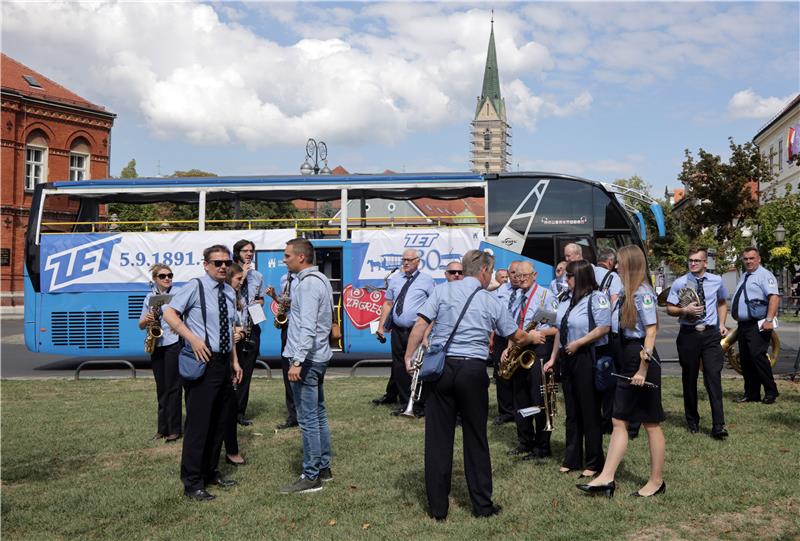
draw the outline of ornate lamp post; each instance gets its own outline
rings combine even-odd
[[[332,173],[327,164],[327,145],[322,141],[317,142],[314,138],[309,138],[306,144],[306,158],[300,169],[302,175],[308,175],[329,175]],[[320,169],[320,162],[324,162],[324,166]],[[313,159],[313,166],[309,161]]]

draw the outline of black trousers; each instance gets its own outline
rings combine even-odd
[[[196,381],[184,381],[187,409],[181,461],[181,478],[186,491],[193,491],[204,488],[206,482],[212,479],[218,472],[218,465],[226,419],[230,414],[230,408],[233,404],[231,382],[230,355],[214,354],[208,364],[204,375]]]
[[[685,416],[688,423],[699,423],[697,384],[701,359],[703,366],[703,382],[709,397],[713,426],[721,426],[725,424],[722,397],[721,372],[724,361],[724,356],[720,343],[721,337],[718,327],[711,326],[700,332],[689,326],[682,326],[676,341],[682,373]]]
[[[391,329],[392,372],[392,379],[394,380],[401,406],[405,407],[409,400],[410,394],[411,377],[406,370],[405,365],[405,354],[408,341],[411,332],[411,328],[395,327]]]
[[[227,455],[235,455],[239,454],[238,436],[238,389],[234,389],[232,385],[223,389],[224,410],[223,408],[224,420],[223,440]],[[241,358],[244,355],[241,350],[241,343],[236,345],[237,355],[241,366]]]
[[[296,407],[294,401],[291,383],[288,378],[288,373],[291,360],[282,356],[281,358],[282,372],[285,395],[285,402],[287,413],[287,422],[291,424],[297,423],[297,418]],[[281,354],[285,347],[287,339],[288,325],[281,329]]]
[[[515,413],[514,404],[514,392],[511,380],[506,380],[498,376],[498,373],[502,352],[507,348],[508,342],[507,338],[501,337],[495,334],[493,344],[493,348],[490,357],[493,367],[493,378],[496,388],[496,394],[498,406],[498,415],[502,417],[513,418]]]
[[[441,378],[437,382],[425,383],[430,389],[426,404],[425,441],[425,480],[430,515],[434,517],[444,517],[448,514],[452,472],[454,440],[457,414],[461,415],[462,422],[464,465],[466,479],[474,515],[486,515],[492,512],[492,472],[486,425],[488,414],[488,392],[489,380],[484,359],[471,359],[447,357]]]
[[[181,347],[180,340],[172,345],[156,347],[151,356],[151,364],[156,385],[158,410],[157,411],[157,432],[164,436],[182,433],[182,401],[181,382],[178,370],[178,357]]]
[[[574,355],[568,356],[562,350],[559,361],[562,365],[561,369],[565,408],[565,454],[563,466],[575,470],[584,468],[594,471],[602,470],[604,463],[600,410],[600,395],[596,390],[594,385],[593,360],[590,350],[584,347],[578,350]]]
[[[764,386],[764,397],[777,397],[778,393],[771,367],[767,354],[769,350],[772,331],[759,332],[757,320],[738,323],[738,343],[744,386],[745,396],[752,400],[759,400],[761,395],[761,387]]]
[[[251,340],[254,345],[247,354],[241,353],[241,348],[237,348],[238,360],[243,372],[242,381],[240,382],[236,391],[237,409],[237,413],[239,417],[245,417],[247,407],[249,399],[250,386],[255,366],[255,363],[259,356],[261,330],[259,326],[254,325],[251,332]]]
[[[616,378],[612,377],[605,391],[598,391],[600,398],[601,430],[606,433],[611,433],[612,425],[613,408],[616,392]],[[622,360],[618,358],[619,348],[614,346],[614,341],[619,340],[618,335],[612,336],[609,332],[609,344],[596,347],[596,356],[610,356],[614,360],[615,372],[620,373],[619,367]]]

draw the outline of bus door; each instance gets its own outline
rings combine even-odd
[[[593,264],[596,264],[596,258],[595,245],[590,235],[557,235],[553,236],[554,248],[557,259],[556,263],[564,260],[564,248],[567,244],[574,243],[580,246],[582,250],[583,259],[587,260]]]
[[[342,338],[338,346],[332,346],[332,351],[342,351],[346,337],[344,336],[345,328],[342,315],[343,305],[342,301],[343,281],[342,248],[338,247],[315,247],[315,260],[320,271],[328,277],[332,286],[334,309],[336,313],[336,320],[340,322],[340,327],[342,330]]]

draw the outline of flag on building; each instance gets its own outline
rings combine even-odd
[[[788,161],[792,161],[794,156],[800,154],[800,123],[799,123],[789,128],[788,132],[787,143]]]

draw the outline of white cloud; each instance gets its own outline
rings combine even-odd
[[[780,111],[796,95],[791,95],[783,98],[775,97],[762,97],[758,95],[751,89],[747,89],[735,93],[731,98],[728,104],[728,113],[733,118],[769,119]]]
[[[534,131],[539,118],[550,117],[566,117],[589,109],[593,100],[591,94],[586,90],[566,104],[558,104],[554,97],[547,95],[539,96],[532,94],[527,85],[518,78],[507,85],[502,86],[508,109],[508,116],[513,124],[520,124],[529,130]]]

